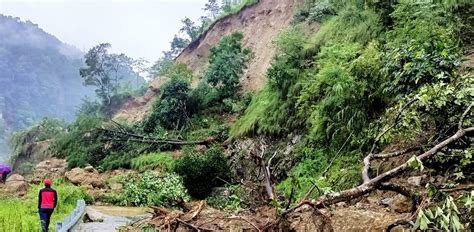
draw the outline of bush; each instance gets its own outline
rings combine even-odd
[[[184,187],[182,179],[178,176],[173,174],[167,174],[159,176],[151,171],[148,171],[134,178],[129,179],[125,184],[123,192],[118,196],[122,205],[144,206],[148,206],[152,205],[166,207],[173,207],[180,203],[180,202],[189,200],[189,197],[185,188]]]
[[[247,66],[247,62],[251,59],[251,51],[242,47],[243,33],[233,33],[233,34],[223,37],[218,46],[211,48],[209,59],[209,66],[204,78],[210,86],[217,90],[218,96],[216,100],[220,101],[226,98],[235,98],[240,86],[240,77]]]
[[[190,115],[187,107],[189,99],[189,83],[183,79],[173,78],[164,87],[159,99],[156,100],[153,106],[153,110],[151,114],[144,123],[144,132],[153,132],[159,124],[166,129],[179,129],[186,125]]]
[[[317,3],[310,9],[309,14],[309,20],[313,22],[321,22],[327,18],[328,17],[336,14],[335,10],[330,2],[320,2],[318,3]]]
[[[329,42],[355,42],[364,45],[379,36],[382,31],[381,23],[378,15],[370,9],[360,9],[353,6],[348,6],[337,15],[329,19],[324,23],[319,32],[315,35],[314,40],[315,43],[321,46]]]
[[[167,171],[172,169],[173,164],[174,160],[172,158],[172,153],[167,152],[167,153],[162,152],[164,153],[153,153],[145,155],[140,156],[131,160],[131,167],[136,170],[143,171],[158,168],[163,171]]]
[[[213,147],[207,151],[205,155],[195,154],[188,154],[175,161],[174,170],[177,174],[183,177],[184,184],[188,190],[190,195],[199,199],[203,199],[211,193],[212,188],[222,186],[225,182],[230,180],[232,176],[232,173],[227,159],[218,147]]]
[[[389,42],[386,47],[386,51],[384,55],[384,73],[393,80],[387,84],[386,88],[388,92],[399,95],[413,92],[425,84],[441,81],[447,82],[456,76],[457,71],[460,66],[461,51],[459,47],[459,40],[456,36],[456,32],[454,24],[449,15],[439,4],[423,3],[399,3],[393,14],[395,21],[395,26],[394,30],[388,33]]]

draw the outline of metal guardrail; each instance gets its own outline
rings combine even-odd
[[[82,218],[85,212],[86,207],[85,200],[81,199],[77,201],[77,203],[76,208],[72,211],[70,215],[65,218],[63,222],[60,222],[56,224],[56,232],[67,232],[71,230]]]

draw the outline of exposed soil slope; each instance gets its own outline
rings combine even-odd
[[[234,32],[242,32],[244,36],[243,44],[254,52],[254,58],[250,63],[247,71],[243,76],[242,83],[244,90],[248,90],[253,91],[262,88],[265,82],[265,73],[269,66],[274,55],[275,50],[272,42],[277,35],[290,24],[293,15],[297,0],[260,0],[257,4],[246,8],[236,14],[224,18],[215,23],[207,32],[197,40],[192,43],[178,56],[177,61],[187,64],[190,69],[194,72],[195,76],[201,76],[207,65],[210,48],[217,45],[222,37],[230,34]]]
[[[208,58],[210,49],[218,44],[222,37],[230,34],[234,32],[242,32],[244,36],[244,46],[249,48],[254,52],[254,57],[250,62],[248,68],[242,77],[241,81],[244,91],[253,91],[261,89],[265,83],[265,73],[268,68],[275,53],[275,49],[272,42],[279,33],[289,25],[296,5],[299,0],[261,0],[254,5],[247,7],[238,13],[223,18],[214,23],[209,30],[192,43],[178,56],[176,60],[185,64],[191,69],[196,77],[193,82],[194,87],[197,83],[208,65]],[[152,82],[149,91],[142,97],[134,97],[127,101],[115,115],[114,119],[123,119],[132,122],[137,122],[142,120],[151,109],[152,104],[154,97],[159,93],[159,89],[166,79],[160,78]]]

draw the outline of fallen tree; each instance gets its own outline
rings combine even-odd
[[[380,174],[372,178],[369,175],[370,161],[374,158],[392,157],[398,155],[405,154],[409,152],[421,148],[411,148],[396,152],[381,154],[372,154],[374,147],[373,145],[370,153],[364,158],[364,167],[362,171],[363,183],[356,187],[342,191],[321,196],[317,199],[304,199],[294,207],[285,210],[283,214],[286,214],[299,208],[304,205],[309,205],[316,209],[320,208],[340,202],[347,201],[357,198],[377,189],[391,187],[389,190],[400,192],[404,195],[410,194],[385,182],[409,169],[409,163],[407,162],[388,171]],[[463,128],[464,119],[472,108],[474,104],[473,102],[463,113],[458,124],[458,129],[456,133],[437,144],[427,151],[415,157],[420,161],[424,161],[436,154],[441,149],[463,137],[467,134],[474,131],[474,127]],[[387,132],[386,129],[382,134]],[[396,121],[398,121],[398,115]],[[394,128],[392,126],[388,128]]]

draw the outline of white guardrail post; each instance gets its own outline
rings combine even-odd
[[[65,218],[63,222],[58,222],[56,225],[56,232],[67,232],[71,230],[78,222],[83,216],[85,212],[86,205],[84,200],[80,198],[77,202],[76,208]]]

